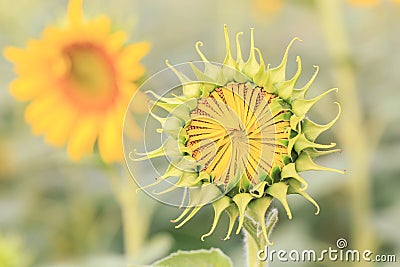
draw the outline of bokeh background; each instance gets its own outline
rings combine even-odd
[[[204,44],[202,50],[210,60],[221,62],[226,54],[222,26],[227,23],[232,38],[237,31],[243,31],[242,46],[248,52],[249,29],[254,26],[256,43],[263,53],[265,61],[275,66],[279,63],[288,42],[294,37],[300,37],[304,41],[295,44],[290,53],[288,72],[292,75],[296,69],[295,55],[302,57],[304,71],[298,83],[303,84],[313,75],[315,64],[321,67],[319,76],[310,91],[310,97],[315,96],[329,88],[340,87],[340,92],[318,104],[311,112],[311,117],[322,124],[335,117],[337,110],[332,100],[342,102],[343,116],[333,129],[321,136],[320,141],[326,143],[336,140],[343,153],[319,159],[320,164],[346,170],[346,174],[311,172],[304,174],[310,185],[309,192],[321,205],[320,216],[314,216],[314,207],[299,197],[288,197],[295,217],[290,223],[281,209],[280,221],[271,238],[276,243],[271,249],[324,249],[334,247],[338,238],[346,238],[351,248],[367,248],[382,254],[395,254],[400,261],[400,166],[400,104],[400,78],[398,65],[400,61],[400,4],[395,1],[328,1],[320,0],[289,1],[281,0],[217,1],[207,0],[199,1],[159,0],[137,1],[120,0],[112,1],[84,1],[85,17],[91,17],[106,13],[112,20],[112,28],[126,30],[130,41],[149,41],[152,45],[151,51],[143,61],[149,76],[165,67],[165,58],[174,64],[199,59],[194,48],[195,41],[202,40]],[[0,57],[0,266],[9,267],[40,266],[125,266],[126,262],[121,210],[107,175],[96,159],[88,157],[78,163],[71,162],[64,151],[48,146],[41,137],[33,136],[23,118],[24,104],[13,99],[8,91],[9,82],[15,78],[11,63]],[[147,264],[174,251],[218,247],[231,257],[237,267],[245,266],[242,236],[235,236],[228,241],[220,241],[225,235],[224,223],[220,223],[214,235],[202,242],[199,237],[208,230],[212,220],[212,210],[209,206],[181,229],[176,230],[169,221],[178,215],[180,211],[157,202],[145,195],[139,195],[135,200],[137,226],[144,237],[137,237],[140,250],[130,261]],[[38,38],[46,25],[61,24],[65,19],[67,1],[15,0],[11,2],[2,0],[0,4],[0,49],[10,45],[24,47],[27,39]],[[348,263],[282,263],[275,261],[272,266],[366,266]],[[8,257],[17,259],[7,265],[1,260]],[[380,263],[375,266],[397,266],[396,263]],[[119,166],[122,176],[128,174]]]

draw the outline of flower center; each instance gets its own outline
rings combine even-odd
[[[270,174],[272,168],[277,165],[281,167],[283,164],[279,156],[286,153],[286,149],[276,142],[277,134],[282,134],[281,130],[288,125],[288,122],[276,119],[278,115],[285,111],[276,114],[271,111],[270,103],[276,96],[268,93],[259,87],[254,87],[249,83],[244,84],[231,83],[226,86],[215,89],[209,96],[199,99],[196,109],[192,111],[191,120],[186,129],[189,136],[187,146],[193,150],[192,157],[203,166],[203,170],[210,174],[216,184],[239,183],[240,188],[246,189],[250,184],[257,184]]]
[[[62,84],[63,92],[71,101],[75,105],[85,109],[99,110],[106,109],[114,100],[117,95],[118,91],[113,63],[111,58],[107,55],[103,49],[90,43],[79,43],[70,45],[64,49],[63,54],[67,65],[67,69],[62,79]]]
[[[248,139],[247,134],[244,130],[240,129],[235,129],[231,130],[227,133],[230,135],[232,143],[235,144],[237,144],[246,143]]]

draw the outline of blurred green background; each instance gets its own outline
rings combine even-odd
[[[341,17],[334,16],[334,26],[327,17],[327,7],[316,0],[294,1],[211,1],[155,0],[141,1],[115,0],[84,1],[84,11],[87,18],[103,14],[110,16],[113,28],[125,30],[133,42],[146,40],[152,43],[152,50],[143,61],[149,76],[164,68],[165,58],[173,64],[199,59],[194,48],[195,41],[202,40],[204,44],[202,50],[210,60],[221,62],[226,54],[222,26],[227,23],[232,39],[236,32],[243,31],[242,46],[248,52],[249,28],[255,27],[256,46],[263,52],[264,60],[274,66],[278,64],[289,41],[294,37],[300,37],[304,42],[295,44],[290,53],[288,71],[291,76],[296,70],[295,55],[301,56],[303,63],[303,73],[298,83],[303,84],[313,75],[315,64],[322,68],[309,96],[315,96],[332,87],[340,87],[339,101],[344,100],[342,117],[336,126],[319,138],[324,144],[334,140],[343,149],[343,153],[319,159],[319,164],[347,170],[346,174],[307,172],[305,176],[310,185],[309,192],[321,205],[320,216],[314,216],[314,207],[299,197],[288,197],[295,217],[290,223],[281,209],[279,223],[271,238],[275,243],[273,249],[311,249],[320,250],[335,246],[337,238],[346,238],[350,245],[364,243],[361,238],[368,237],[375,253],[400,255],[400,166],[400,104],[400,78],[398,65],[400,61],[400,5],[390,0],[371,5],[353,5],[346,1],[333,0],[339,4]],[[57,150],[44,143],[43,138],[33,136],[23,118],[24,104],[13,99],[8,92],[8,85],[15,76],[11,63],[0,57],[0,255],[17,255],[18,261],[12,265],[3,265],[0,257],[0,266],[124,266],[124,241],[120,209],[105,173],[93,159],[89,158],[79,163],[73,163],[68,159],[64,150]],[[150,217],[147,249],[135,260],[146,264],[173,251],[217,247],[233,258],[235,266],[244,266],[245,258],[241,236],[235,236],[228,241],[220,241],[225,235],[224,223],[220,223],[214,235],[202,242],[200,236],[208,231],[212,220],[212,210],[209,206],[181,229],[176,230],[169,221],[180,213],[178,209],[166,206],[144,195],[139,197],[142,214]],[[23,48],[27,39],[38,38],[46,25],[61,23],[64,19],[67,1],[13,0],[0,2],[0,48],[11,45]],[[317,105],[311,112],[311,117],[322,124],[336,116],[336,106],[332,103],[335,96]],[[350,263],[283,263],[276,261],[271,266],[350,266]],[[396,266],[396,263],[382,263],[378,266]],[[336,34],[337,26],[344,37]],[[355,108],[361,117],[353,114]],[[356,92],[355,98],[348,92]]]

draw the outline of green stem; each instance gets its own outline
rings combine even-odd
[[[149,220],[151,216],[151,208],[144,212],[140,202],[139,195],[136,191],[137,187],[136,185],[125,171],[122,174],[117,172],[115,168],[108,168],[108,177],[113,190],[113,192],[120,207],[121,211],[121,216],[123,229],[124,245],[125,254],[128,259],[138,259],[143,248],[146,240],[148,230]]]
[[[268,267],[268,261],[261,261],[258,259],[259,251],[262,250],[264,251],[263,256],[265,255],[267,246],[267,241],[264,236],[259,229],[259,225],[253,219],[249,217],[245,217],[243,225],[245,236],[245,242],[247,254],[247,267]],[[277,209],[273,209],[268,213],[266,221],[267,234],[269,237],[271,233],[278,220],[278,213]]]
[[[258,251],[262,249],[263,251],[265,248],[265,246],[261,248],[260,247],[257,243],[245,229],[245,235],[246,235],[245,239],[247,254],[247,266],[250,267],[267,267],[269,262],[265,261],[262,262],[258,259],[257,254],[258,256]]]
[[[147,227],[147,221],[144,223],[146,216],[141,216],[139,208],[139,202],[137,196],[136,190],[136,186],[128,184],[125,186],[121,186],[119,196],[119,200],[122,216],[123,231],[125,251],[126,256],[131,259],[136,259],[140,254],[144,242],[146,237]]]
[[[354,70],[350,63],[350,47],[347,36],[342,11],[340,6],[342,1],[316,1],[321,23],[322,31],[325,37],[328,50],[330,54],[333,65],[333,74],[337,84],[340,89],[338,97],[342,106],[343,114],[340,121],[340,127],[338,135],[348,160],[350,172],[347,175],[349,200],[351,212],[351,219],[352,247],[362,250],[365,249],[373,250],[374,246],[371,223],[372,213],[371,204],[372,200],[370,168],[369,164],[371,149],[371,143],[376,143],[376,140],[371,140],[368,129],[365,125],[364,117],[362,107],[357,92],[357,87]],[[359,264],[355,263],[355,266],[363,266],[362,262]]]

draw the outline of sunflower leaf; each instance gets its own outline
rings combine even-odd
[[[227,256],[219,249],[211,248],[210,250],[206,250],[180,251],[173,253],[165,258],[158,261],[146,267],[177,267],[186,266],[209,267],[232,267],[233,265],[231,259]],[[132,265],[129,267],[140,267],[137,265]]]

